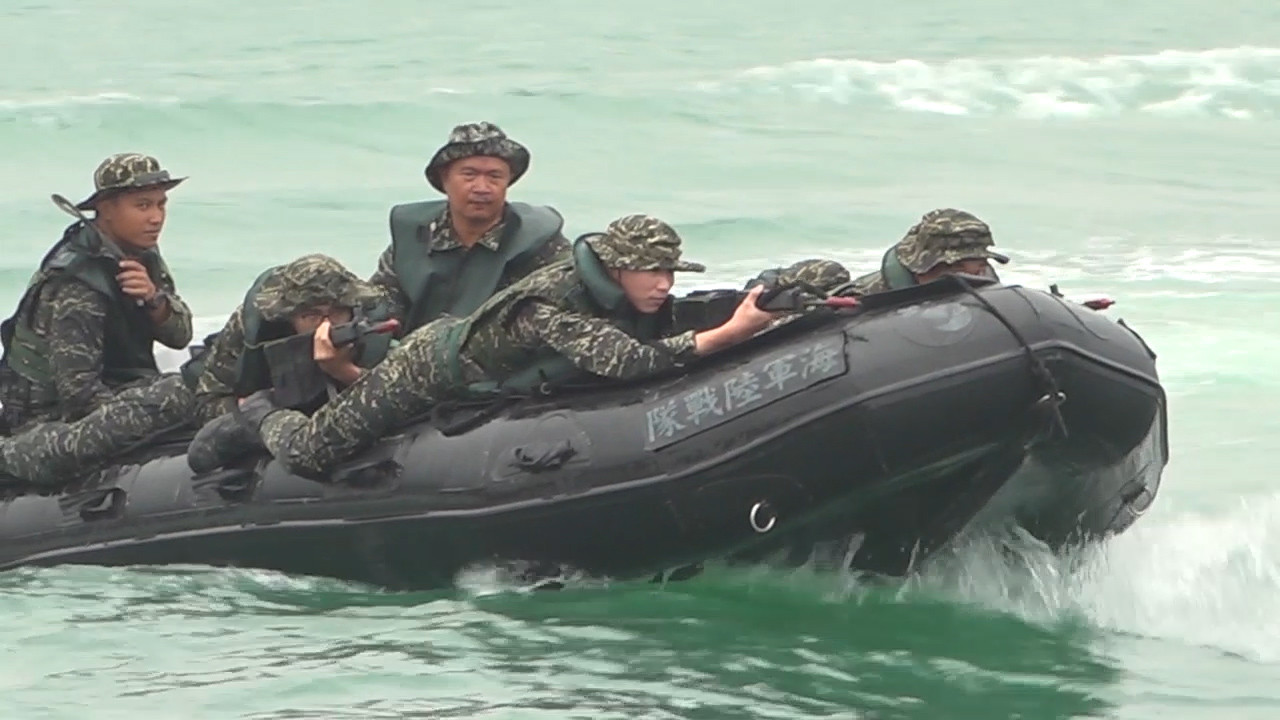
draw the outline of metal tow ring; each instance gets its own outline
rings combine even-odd
[[[752,507],[749,514],[749,523],[754,531],[761,534],[769,532],[775,526],[777,518],[769,508],[767,501],[758,501]],[[761,524],[759,516],[763,509],[767,512],[768,518],[766,522]]]

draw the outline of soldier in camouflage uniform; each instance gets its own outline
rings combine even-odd
[[[95,192],[75,207],[95,211],[95,219],[73,223],[41,262],[13,316],[3,324],[4,357],[0,362],[0,390],[5,424],[12,436],[0,442],[0,470],[33,483],[52,484],[68,481],[160,431],[183,424],[189,417],[192,398],[177,375],[160,375],[153,351],[156,340],[178,350],[192,340],[191,311],[178,295],[172,277],[157,248],[166,213],[167,192],[186,178],[173,178],[153,157],[130,153],[106,158],[94,172]]]
[[[442,318],[412,333],[384,361],[311,416],[274,407],[268,394],[260,393],[242,404],[240,420],[259,432],[268,450],[291,472],[319,479],[335,465],[472,383],[509,380],[537,363],[559,363],[570,371],[617,379],[638,378],[668,369],[743,341],[766,327],[774,316],[755,307],[762,288],[752,289],[729,321],[717,328],[672,334],[670,291],[674,271],[704,271],[704,266],[681,260],[681,238],[669,225],[653,217],[632,214],[615,220],[603,232],[579,238],[589,252],[575,252],[575,260],[554,264],[532,274],[497,295],[467,318]]]
[[[525,174],[531,161],[528,149],[511,139],[497,126],[486,121],[455,126],[446,143],[433,156],[424,171],[430,186],[447,196],[447,200],[412,203],[392,207],[390,218],[392,241],[379,258],[377,270],[368,282],[380,291],[390,316],[400,320],[405,334],[443,315],[466,316],[495,293],[536,270],[568,256],[569,243],[562,233],[563,219],[552,207],[506,202],[507,190]]]
[[[310,355],[330,379],[330,396],[350,384],[364,371],[355,362],[355,344],[337,351],[328,340],[328,327],[350,321],[355,310],[366,308],[378,298],[376,292],[334,258],[321,254],[310,254],[264,272],[208,347],[195,382],[195,418],[201,426],[237,409],[238,399],[272,386],[268,363],[262,349],[263,344],[295,334],[315,334]],[[260,446],[257,436],[239,423],[225,422],[215,426],[226,432],[202,434],[200,443],[192,442],[188,452],[188,463],[194,472],[208,472]]]
[[[202,425],[236,408],[238,399],[264,387],[250,387],[245,392],[245,385],[261,379],[243,377],[242,359],[246,352],[254,350],[262,343],[279,337],[263,337],[261,331],[252,339],[246,335],[246,313],[252,325],[274,323],[284,326],[283,332],[311,333],[327,322],[340,323],[349,321],[355,308],[366,306],[377,297],[372,288],[333,258],[322,254],[311,254],[268,270],[249,297],[237,307],[209,347],[195,387],[196,421]],[[350,384],[362,372],[347,352],[339,361],[321,366],[334,381],[343,386]]]
[[[880,270],[860,277],[853,282],[854,292],[861,295],[876,293],[931,281],[942,275],[960,272],[995,277],[995,272],[988,261],[993,260],[1005,265],[1010,258],[991,249],[993,238],[989,225],[970,213],[950,207],[928,211],[885,256]]]

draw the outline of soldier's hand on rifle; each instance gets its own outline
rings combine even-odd
[[[707,355],[747,340],[767,327],[781,313],[774,313],[761,309],[757,304],[765,288],[765,285],[756,285],[749,290],[729,320],[717,327],[697,332],[694,337],[696,355]]]
[[[330,339],[330,321],[326,319],[315,329],[313,344],[313,358],[322,371],[341,385],[349,385],[359,377],[361,370],[354,362],[356,348],[354,344],[336,349]]]

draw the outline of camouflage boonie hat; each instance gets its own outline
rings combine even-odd
[[[606,268],[643,271],[657,270],[704,272],[705,265],[680,260],[682,240],[673,228],[666,223],[654,217],[640,214],[633,214],[616,219],[609,224],[603,233],[586,236],[586,241]]]
[[[254,299],[254,305],[264,318],[274,321],[286,320],[296,313],[324,305],[335,305],[354,309],[372,301],[377,297],[376,291],[335,259],[324,254],[309,254],[276,268],[264,281]]]
[[[511,179],[509,185],[514,185],[527,170],[530,163],[530,153],[523,145],[511,139],[495,124],[488,122],[479,122],[458,125],[453,128],[446,143],[434,155],[423,171],[432,187],[443,193],[442,173],[447,165],[461,158],[479,156],[490,156],[499,158],[507,162],[511,169]]]
[[[971,213],[951,208],[931,210],[922,216],[921,220],[910,228],[904,238],[897,244],[896,253],[899,260],[909,271],[919,274],[927,272],[937,265],[953,263],[968,259],[991,259],[1003,264],[1010,262],[1008,257],[990,249],[994,242],[989,226]]]
[[[781,270],[778,274],[778,283],[784,285],[803,283],[816,287],[825,291],[829,291],[843,284],[850,282],[851,277],[848,270],[839,263],[831,260],[821,259],[810,259],[797,262]]]
[[[95,189],[94,193],[75,206],[81,210],[91,210],[97,202],[115,194],[130,190],[149,188],[169,189],[184,181],[187,177],[173,178],[168,171],[163,169],[154,157],[137,153],[123,153],[110,156],[101,162],[96,169],[93,176]]]

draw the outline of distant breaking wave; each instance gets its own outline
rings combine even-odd
[[[176,98],[162,98],[146,100],[133,94],[122,92],[102,92],[90,94],[44,97],[34,97],[21,99],[11,98],[0,98],[0,112],[15,112],[23,110],[36,110],[90,105],[133,104],[147,102],[155,104],[178,102]]]
[[[778,95],[806,101],[949,115],[1012,115],[1033,118],[1061,117],[1082,118],[1138,112],[1155,115],[1208,115],[1240,120],[1270,119],[1280,115],[1280,48],[1239,47],[1193,51],[1167,50],[1147,55],[1110,55],[1088,58],[1057,56],[1002,59],[961,58],[935,63],[906,58],[887,62],[824,58],[751,68],[723,81],[702,83],[698,89],[711,94]]]
[[[111,116],[164,109],[201,115],[215,115],[248,109],[254,111],[273,111],[321,107],[361,114],[376,106],[410,109],[426,105],[436,96],[464,95],[468,92],[445,87],[433,87],[391,100],[376,97],[354,100],[350,97],[332,98],[315,95],[292,96],[285,94],[269,97],[227,95],[215,90],[189,88],[178,94],[150,95],[143,96],[117,91],[57,94],[40,96],[0,97],[0,127],[7,122],[40,126],[70,126],[76,123],[97,122]],[[263,90],[257,95],[270,95],[269,90]],[[379,95],[374,88],[365,94]]]
[[[291,77],[264,74],[231,84],[223,81],[160,83],[158,95],[138,96],[112,88],[28,97],[0,97],[0,123],[70,123],[143,108],[166,108],[199,113],[249,107],[255,111],[321,107],[361,114],[374,107],[393,112],[438,107],[450,97],[469,104],[496,97],[623,101],[651,113],[654,102],[676,113],[691,99],[803,102],[877,110],[957,116],[999,116],[1078,119],[1133,114],[1168,117],[1199,116],[1245,121],[1280,118],[1280,48],[1242,47],[1194,51],[1166,50],[1158,53],[1088,57],[959,58],[942,61],[819,58],[746,69],[726,77],[697,80],[654,76],[638,84],[605,82],[599,78],[549,76],[530,84],[515,78],[450,78],[448,82],[423,84],[416,76],[409,78],[392,62],[363,74],[352,71],[311,84],[301,93]]]

